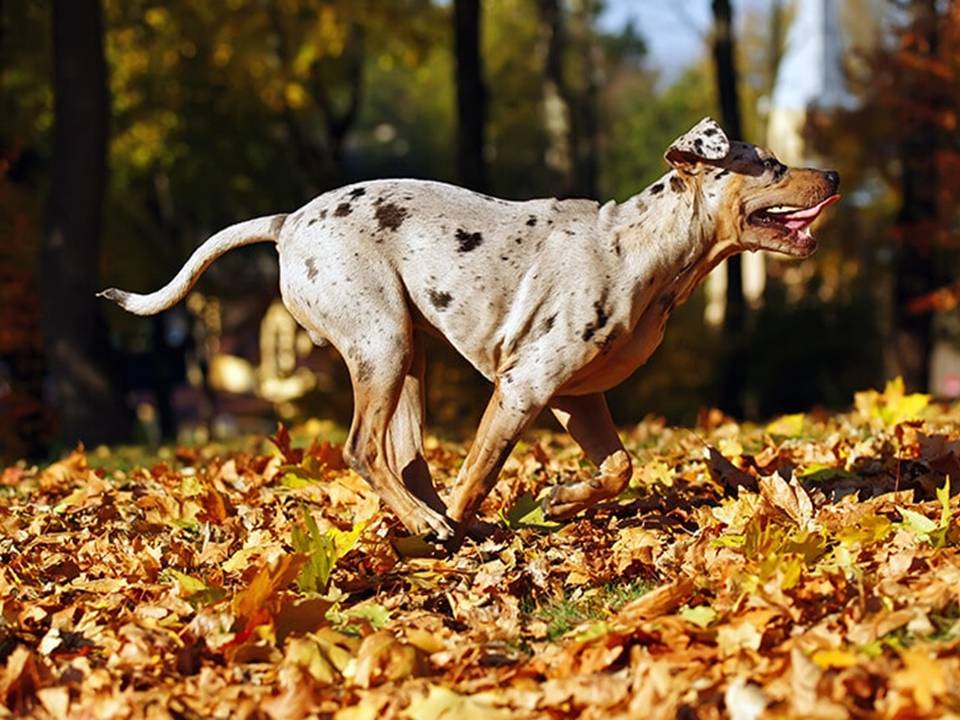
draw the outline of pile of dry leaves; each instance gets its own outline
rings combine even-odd
[[[324,443],[297,450],[285,432],[246,451],[184,448],[152,466],[117,469],[114,454],[77,452],[48,468],[8,467],[0,480],[0,716],[66,717],[473,718],[542,717],[931,717],[960,712],[960,508],[949,478],[960,478],[960,409],[935,406],[894,382],[883,392],[860,393],[850,414],[785,416],[765,427],[739,426],[707,414],[697,429],[671,429],[651,420],[624,431],[624,441],[638,460],[630,492],[563,526],[543,521],[534,500],[543,487],[587,470],[568,436],[545,433],[517,449],[483,510],[499,528],[484,542],[468,541],[454,557],[438,557],[422,539],[408,537],[362,481],[342,465],[337,448]],[[466,448],[430,441],[430,460],[440,481],[449,487]]]

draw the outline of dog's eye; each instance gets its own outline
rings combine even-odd
[[[774,173],[775,178],[779,179],[785,174],[788,168],[783,163],[771,158],[767,158],[763,160],[764,168]]]

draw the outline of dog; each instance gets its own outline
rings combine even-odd
[[[253,219],[221,230],[201,245],[169,284],[153,294],[137,295],[112,288],[99,293],[135,314],[150,315],[171,307],[183,297],[210,263],[230,249],[260,241],[277,243],[282,301],[317,345],[333,344],[347,363],[354,393],[354,416],[344,450],[346,462],[368,482],[411,532],[460,542],[523,430],[548,407],[598,470],[592,477],[551,488],[542,505],[548,517],[562,519],[624,490],[632,474],[631,461],[619,438],[603,395],[644,363],[660,343],[668,316],[719,262],[740,251],[766,250],[803,258],[817,248],[808,226],[839,197],[837,172],[788,168],[762,147],[730,141],[718,123],[707,117],[671,144],[664,157],[672,169],[642,192],[622,203],[547,199],[508,201],[439,182],[403,179],[362,182],[322,194],[295,212]],[[495,387],[447,506],[435,491],[423,451],[425,357],[423,339],[426,332],[442,336]]]

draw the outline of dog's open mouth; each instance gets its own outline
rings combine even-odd
[[[815,205],[808,207],[802,207],[786,205],[772,206],[755,211],[750,216],[750,222],[754,225],[778,230],[796,240],[803,241],[808,241],[812,239],[809,227],[817,218],[824,209],[839,200],[839,194],[833,194]]]

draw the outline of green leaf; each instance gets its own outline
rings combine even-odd
[[[391,612],[383,606],[377,603],[370,602],[355,606],[347,610],[344,614],[349,618],[355,618],[367,620],[375,630],[379,630],[383,628],[389,620],[391,616]]]
[[[297,579],[298,586],[301,591],[323,593],[327,588],[330,576],[337,561],[355,547],[369,520],[358,522],[349,532],[333,528],[322,534],[314,519],[305,506],[301,505],[301,511],[304,521],[304,527],[296,526],[292,529],[291,543],[296,550],[306,556],[307,560]]]
[[[941,515],[939,523],[939,528],[948,528],[951,522],[952,510],[949,503],[950,495],[950,479],[947,475],[943,487],[938,489],[936,493],[937,498],[941,504]]]
[[[300,489],[308,486],[312,484],[311,480],[302,477],[292,472],[287,472],[282,477],[280,481],[280,485],[289,489]]]
[[[555,530],[563,525],[563,523],[548,519],[544,515],[542,506],[530,493],[526,493],[520,497],[512,508],[505,513],[501,510],[500,515],[502,519],[509,528],[515,530],[523,528],[535,529],[548,532]]]
[[[197,477],[192,475],[186,475],[182,477],[179,493],[183,497],[194,497],[203,493],[203,487]]]
[[[708,605],[701,605],[693,607],[686,607],[679,612],[679,616],[683,619],[701,628],[705,629],[718,618],[718,614],[713,608]]]
[[[306,556],[307,560],[297,578],[298,588],[304,592],[323,592],[327,587],[336,559],[336,546],[329,534],[321,534],[315,521],[305,506],[301,506],[305,529],[295,525],[292,531],[291,543],[296,550]]]
[[[926,541],[930,541],[930,534],[939,527],[934,521],[919,513],[905,508],[898,507],[897,510],[901,514],[903,521],[900,526],[916,535],[920,539]]]
[[[214,603],[224,598],[228,594],[224,588],[210,585],[185,573],[172,569],[167,569],[165,573],[177,581],[183,598],[194,607],[203,607]]]

